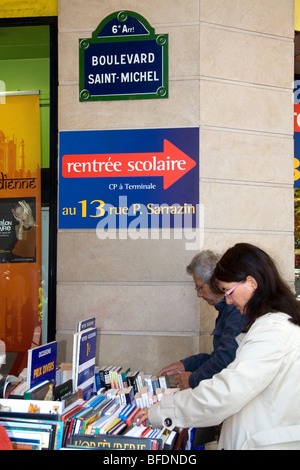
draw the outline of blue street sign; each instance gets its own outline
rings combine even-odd
[[[93,33],[91,38],[79,39],[79,67],[80,84],[79,97],[80,101],[127,99],[168,98],[168,34],[162,34],[156,35],[154,30],[144,18],[134,12],[122,11],[115,13],[104,19]]]

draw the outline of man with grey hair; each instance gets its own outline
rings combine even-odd
[[[238,345],[235,338],[240,334],[244,326],[244,318],[240,312],[235,306],[227,304],[223,294],[219,295],[211,291],[209,284],[212,275],[220,256],[210,250],[204,250],[195,255],[187,268],[187,272],[193,276],[198,298],[203,298],[208,304],[215,307],[218,312],[218,316],[215,323],[215,327],[212,333],[213,337],[213,352],[210,354],[202,353],[191,356],[166,366],[157,375],[165,375],[174,376],[175,384],[182,389],[190,388],[194,388],[198,385],[200,381],[210,378],[228,366],[235,358],[236,350]]]

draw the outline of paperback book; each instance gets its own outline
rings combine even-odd
[[[86,399],[90,398],[94,394],[95,372],[96,346],[97,342],[97,328],[90,328],[74,334],[73,341],[73,364],[72,377],[74,390],[81,389],[83,394],[83,398]]]

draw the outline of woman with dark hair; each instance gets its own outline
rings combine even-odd
[[[296,301],[295,296],[282,279],[272,259],[262,250],[250,244],[240,243],[229,249],[218,262],[211,281],[211,288],[223,292],[227,302],[235,305],[247,319],[246,332],[236,339],[239,343],[234,362],[210,379],[202,381],[196,388],[165,395],[161,401],[144,412],[143,421],[146,416],[154,427],[204,427],[223,423],[219,444],[220,449],[300,449],[300,304]]]
[[[292,322],[299,326],[300,324],[300,304],[296,299],[295,295],[290,289],[281,277],[274,262],[271,257],[262,250],[253,245],[244,243],[239,243],[225,253],[220,261],[217,265],[211,280],[211,289],[217,293],[223,292],[226,298],[228,304],[234,304],[242,313],[247,314],[247,330],[257,318],[267,313],[276,312],[282,312],[288,314]],[[238,306],[234,300],[238,296],[234,292],[239,285],[248,296],[247,288],[251,290],[248,302],[244,305]]]

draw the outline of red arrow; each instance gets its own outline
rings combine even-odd
[[[167,140],[164,140],[164,151],[156,153],[135,153],[113,154],[94,154],[64,155],[62,158],[62,176],[66,178],[95,177],[146,177],[162,176],[164,179],[164,189],[168,188],[193,168],[196,164],[196,162]]]

